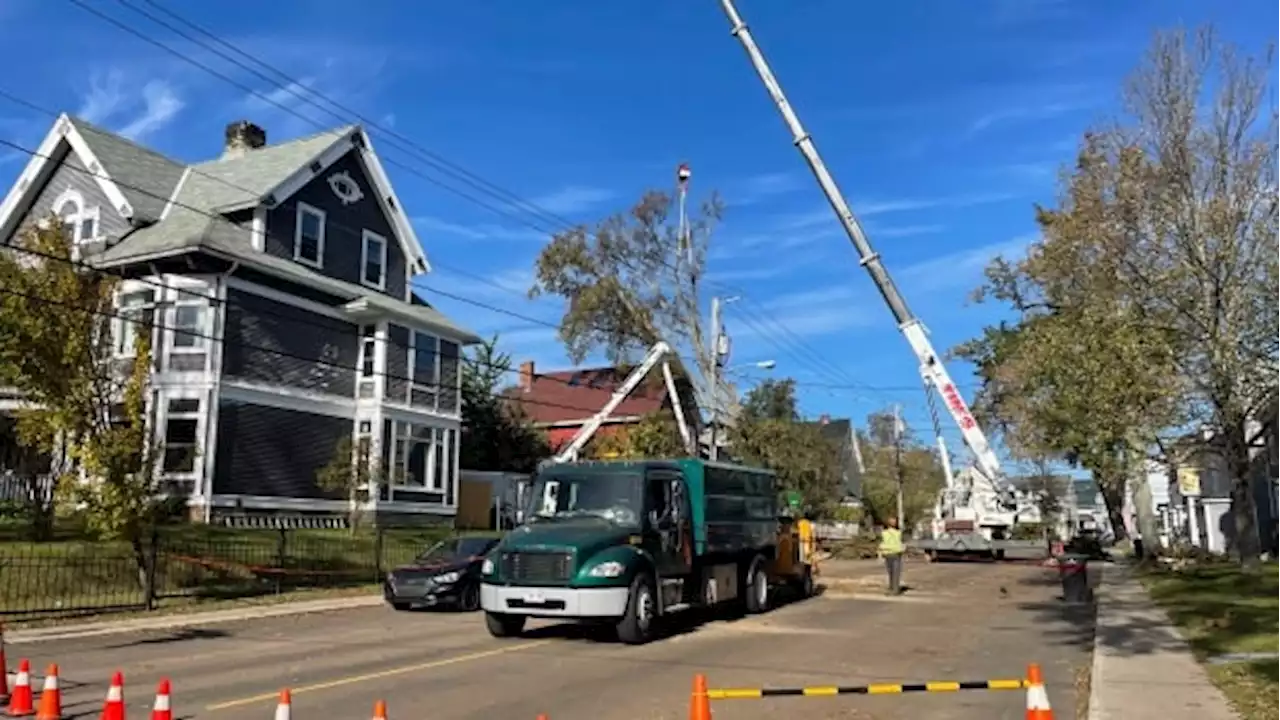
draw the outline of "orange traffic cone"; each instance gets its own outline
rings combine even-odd
[[[1026,710],[1025,720],[1053,720],[1053,715],[1042,677],[1040,666],[1034,662],[1028,666],[1027,681]]]
[[[33,693],[30,683],[30,662],[26,659],[21,659],[7,709],[7,715],[12,717],[29,716],[35,713]]]
[[[387,710],[385,701],[379,700],[375,702],[372,720],[387,720]]]
[[[125,705],[123,695],[123,679],[121,671],[116,671],[112,678],[104,704],[100,720],[125,720]]]
[[[291,694],[288,688],[281,690],[277,707],[275,713],[274,720],[291,720]]]
[[[7,702],[10,696],[8,681],[7,663],[5,657],[4,629],[2,623],[0,623],[0,703]]]
[[[168,678],[162,678],[159,682],[154,702],[151,716],[151,720],[173,720],[170,698],[171,690],[170,682]]]
[[[62,707],[58,676],[59,672],[57,663],[48,665],[36,715],[36,720],[61,720],[61,713]]]
[[[711,720],[712,716],[706,677],[702,674],[696,674],[694,679],[689,716],[689,720]]]

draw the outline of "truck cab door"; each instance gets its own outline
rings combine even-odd
[[[665,577],[677,576],[689,571],[692,543],[687,494],[682,473],[666,470],[655,470],[646,475],[646,510],[645,547],[655,559],[660,574]]]

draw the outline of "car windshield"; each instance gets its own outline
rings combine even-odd
[[[492,538],[454,538],[435,544],[417,558],[417,562],[422,563],[432,562],[436,563],[481,556],[488,552],[496,542]]]
[[[543,520],[579,517],[597,517],[622,525],[639,525],[641,509],[641,477],[638,473],[611,471],[603,472],[580,471],[568,473],[551,471],[540,475],[532,489],[527,517],[533,520]]]

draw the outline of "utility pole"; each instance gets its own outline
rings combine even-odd
[[[898,525],[899,529],[906,533],[904,510],[904,479],[902,463],[902,457],[903,425],[901,417],[901,404],[895,404],[893,410],[894,416],[893,435],[894,439],[896,486],[896,506]]]
[[[720,396],[719,385],[719,372],[724,356],[722,349],[724,336],[721,315],[722,299],[718,296],[711,299],[711,336],[709,365],[710,373],[708,388],[710,399],[709,419],[710,439],[709,458],[713,461],[718,460],[718,433]]]

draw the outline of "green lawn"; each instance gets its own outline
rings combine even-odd
[[[217,600],[277,595],[301,590],[363,586],[378,582],[382,571],[410,561],[430,545],[451,533],[443,528],[384,531],[380,539],[372,532],[351,533],[345,530],[290,530],[234,529],[194,525],[165,528],[160,540],[156,581],[159,607],[183,606]],[[36,543],[0,538],[0,614],[11,622],[58,616],[69,617],[135,608],[144,601],[136,563],[128,543],[85,539],[68,533],[51,542]]]
[[[1275,563],[1265,564],[1258,575],[1246,575],[1233,564],[1222,563],[1197,566],[1180,571],[1156,570],[1143,577],[1153,598],[1170,613],[1197,654],[1204,660],[1231,653],[1277,653],[1279,598],[1278,569]],[[1208,665],[1207,671],[1245,719],[1277,718],[1280,687],[1277,674],[1277,660],[1274,656],[1264,660]]]

